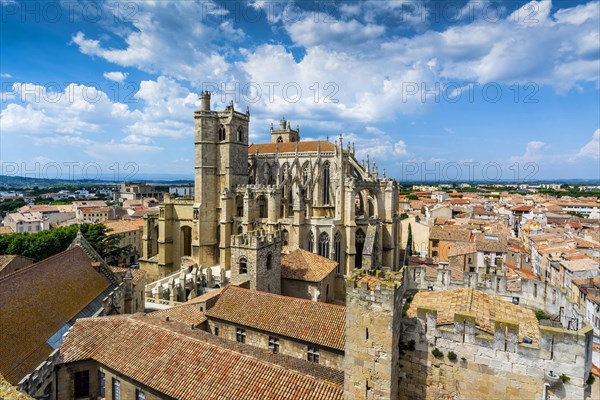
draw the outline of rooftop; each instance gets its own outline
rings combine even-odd
[[[283,153],[308,152],[327,151],[335,151],[336,145],[328,141],[319,140],[317,141],[307,141],[291,142],[275,143],[253,144],[248,148],[248,154],[251,155],[258,153],[258,154]]]
[[[158,322],[154,318],[118,316],[78,320],[64,340],[61,351],[65,363],[82,360],[92,359],[151,388],[168,396],[182,400],[213,400],[222,399],[225,392],[229,398],[251,400],[302,399],[302,400],[343,399],[343,372],[283,355],[270,353],[266,350],[226,340],[197,329],[191,329],[175,322]],[[133,337],[137,340],[126,340]]]
[[[0,367],[0,371],[10,383],[16,384],[50,354],[53,350],[48,341],[51,337],[106,290],[110,288],[110,282],[92,266],[93,260],[79,247],[75,246],[63,252],[0,278]]]
[[[471,235],[471,231],[462,227],[449,225],[445,225],[443,226],[435,226],[431,228],[430,233],[430,240],[458,241],[461,242],[469,242]]]
[[[206,314],[210,318],[215,318],[315,344],[343,351],[345,340],[345,316],[346,308],[342,306],[249,290],[231,285],[223,290],[218,301]]]
[[[314,253],[301,249],[297,249],[281,257],[281,278],[312,282],[320,282],[328,276],[337,266],[337,262],[328,258],[320,256]]]

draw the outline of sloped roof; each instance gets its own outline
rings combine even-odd
[[[315,141],[307,141],[291,142],[275,143],[253,144],[248,148],[248,154],[251,155],[258,153],[258,154],[281,153],[293,153],[297,151],[300,152],[317,152],[320,148],[320,151],[335,151],[335,145],[328,141],[319,140]]]
[[[82,360],[92,359],[161,393],[180,400],[219,400],[225,398],[252,400],[300,399],[304,400],[343,399],[343,373],[317,364],[278,354],[273,354],[263,349],[226,340],[199,330],[186,329],[180,326],[176,329],[168,329],[178,323],[154,324],[153,319],[122,316],[78,320],[63,342],[61,353],[65,363]]]
[[[197,326],[208,320],[204,313],[199,310],[194,304],[183,304],[171,308],[155,311],[147,314],[148,317],[160,318],[164,318],[168,317],[174,321],[180,322],[189,325]]]
[[[207,317],[224,320],[233,323],[293,338],[343,351],[345,340],[345,316],[346,308],[342,306],[255,291],[230,285],[224,289],[218,301],[211,309],[206,311]]]
[[[435,226],[431,228],[429,238],[432,240],[457,241],[462,242],[469,242],[471,236],[471,232],[469,230],[459,226],[447,225],[442,226]]]
[[[93,262],[80,247],[76,246],[63,252],[0,278],[0,371],[10,383],[16,384],[51,353],[52,349],[46,342],[71,319],[106,290],[110,288],[110,281],[92,266]]]
[[[302,249],[297,249],[281,257],[281,278],[312,282],[320,282],[328,276],[338,265],[336,261],[330,259]]]
[[[131,282],[133,286],[136,286],[141,280],[145,278],[146,273],[145,271],[138,268],[117,267],[113,266],[109,266],[109,269],[115,273],[124,276],[128,270],[131,274],[133,278]]]
[[[406,314],[410,317],[416,317],[418,308],[423,307],[437,310],[437,326],[454,324],[454,314],[457,312],[475,315],[477,328],[489,334],[494,335],[494,324],[496,320],[507,320],[519,322],[519,341],[522,341],[523,336],[529,336],[536,344],[539,340],[539,323],[533,311],[527,308],[509,303],[501,299],[471,288],[462,288],[464,289],[437,291],[429,292],[425,291],[416,293]]]

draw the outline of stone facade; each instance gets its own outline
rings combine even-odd
[[[249,279],[249,289],[278,294],[281,294],[281,240],[279,232],[270,233],[266,233],[262,231],[253,231],[243,234],[232,236],[231,241],[231,259],[237,264],[231,268],[231,283],[238,284]]]
[[[215,335],[218,328],[218,336],[234,341],[238,340],[236,336],[238,327],[244,329],[245,337],[245,343],[257,347],[265,349],[269,349],[269,337],[276,337],[279,341],[279,353],[301,359],[307,359],[309,345],[314,346],[316,345],[291,338],[285,337],[271,333],[262,331],[247,327],[235,325],[228,322],[214,319],[209,319],[208,324],[208,331]],[[319,364],[329,367],[341,370],[344,365],[344,353],[338,350],[317,346],[319,351]]]
[[[590,390],[584,384],[591,366],[591,329],[588,325],[578,331],[540,325],[540,344],[518,343],[519,324],[515,321],[495,320],[495,336],[483,334],[476,328],[475,315],[455,313],[453,327],[437,326],[436,320],[437,314],[435,309],[419,308],[416,321],[404,320],[402,338],[403,342],[414,341],[416,350],[406,351],[400,363],[401,368],[400,399],[479,398],[509,398],[530,399],[545,398],[541,395],[547,390],[547,399],[583,399],[590,396]],[[570,379],[567,383],[555,382],[549,384],[546,375],[550,370],[557,376],[564,374]],[[443,354],[436,357],[431,353],[435,347]],[[454,352],[453,360],[448,357]]]

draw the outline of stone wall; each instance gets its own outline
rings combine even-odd
[[[416,350],[406,350],[400,360],[400,391],[402,399],[433,399],[444,398],[467,399],[540,399],[547,381],[545,374],[552,370],[556,375],[564,374],[571,379],[566,383],[552,383],[548,388],[548,399],[587,399],[591,394],[591,389],[584,386],[591,367],[591,328],[586,326],[578,331],[571,331],[559,328],[540,326],[539,343],[530,344],[518,343],[518,322],[496,320],[494,336],[476,329],[475,315],[456,313],[453,325],[437,326],[437,313],[434,309],[418,308],[416,319],[404,319],[402,340],[404,344],[414,341]],[[432,352],[435,347],[442,352],[442,356],[435,357]],[[449,352],[455,352],[456,360],[448,359]]]
[[[279,294],[281,293],[281,238],[279,232],[272,233],[268,233],[258,230],[239,235],[235,235],[231,237],[232,258],[231,283],[236,284],[246,280],[250,280],[250,289],[254,290]],[[240,273],[239,261],[243,258],[246,259],[247,274]],[[267,268],[269,255],[271,259],[270,268]]]
[[[564,326],[575,324],[572,328],[578,328],[582,326],[584,318],[580,313],[577,305],[573,304],[563,290],[547,283],[522,278],[509,287],[506,276],[502,275],[489,275],[465,272],[462,280],[452,280],[450,274],[450,270],[439,269],[437,275],[433,280],[425,276],[425,267],[411,267],[404,267],[404,280],[403,285],[409,290],[448,290],[472,287],[485,293],[496,296],[507,301],[522,305],[529,308],[542,310],[553,316],[561,315],[561,322]]]
[[[396,399],[398,395],[398,364],[401,313],[396,311],[402,309],[402,291],[400,286],[401,278],[398,274],[383,274],[380,270],[378,276],[362,275],[360,272],[348,281],[346,292],[346,329],[344,371],[344,394],[346,399]]]
[[[218,335],[229,340],[236,341],[236,329],[241,328],[245,329],[246,336],[245,343],[259,348],[268,349],[269,340],[269,336],[279,337],[279,353],[300,359],[307,360],[307,351],[309,345],[318,347],[320,359],[319,364],[340,370],[344,369],[344,352],[335,349],[331,349],[298,340],[251,328],[231,324],[225,321],[210,319],[208,322],[209,333],[215,334],[215,327],[219,330]]]

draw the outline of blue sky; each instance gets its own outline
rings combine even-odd
[[[219,108],[233,100],[237,109],[251,109],[250,142],[268,142],[269,126],[285,116],[295,126],[299,123],[302,138],[338,138],[354,142],[359,159],[368,157],[400,181],[415,180],[524,179],[600,178],[600,3],[596,1],[493,1],[489,0],[320,2],[266,1],[94,2],[1,0],[0,74],[1,78],[0,158],[4,174],[67,178],[81,175],[105,179],[165,175],[190,178],[193,170],[193,110],[198,107],[198,93],[205,88],[213,91],[213,107]]]

